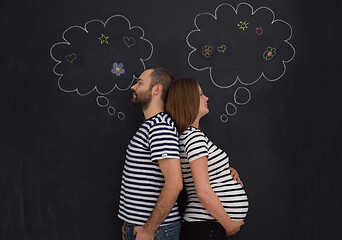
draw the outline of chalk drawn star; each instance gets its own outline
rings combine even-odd
[[[109,44],[108,39],[110,37],[106,37],[103,33],[102,36],[99,38],[97,39],[101,40],[101,44],[105,43]]]

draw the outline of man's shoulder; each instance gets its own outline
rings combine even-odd
[[[178,140],[178,133],[176,127],[174,123],[170,117],[166,112],[162,112],[149,119],[148,123],[148,129],[149,135],[161,134],[162,135],[170,135],[177,137]]]
[[[149,120],[147,124],[151,127],[158,125],[162,126],[162,125],[166,126],[170,126],[170,127],[174,128],[174,123],[169,115],[165,112],[160,112],[162,113],[159,113],[150,119]]]

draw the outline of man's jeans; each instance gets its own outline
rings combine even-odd
[[[160,226],[155,233],[154,240],[178,240],[180,239],[181,221],[182,220],[180,220],[164,226]],[[125,240],[134,240],[137,238],[134,234],[134,229],[137,225],[129,223],[126,223],[126,229]]]

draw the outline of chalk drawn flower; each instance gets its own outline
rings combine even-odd
[[[112,73],[118,76],[120,76],[120,75],[125,73],[125,71],[123,67],[123,63],[119,63],[119,64],[115,62],[113,65],[113,69],[111,71]]]
[[[207,58],[211,57],[209,56],[212,55],[213,51],[213,47],[212,47],[208,45],[204,46],[202,48],[202,55],[203,55]]]
[[[270,48],[269,46],[263,54],[263,58],[267,61],[272,59],[276,54],[276,49],[271,47]]]

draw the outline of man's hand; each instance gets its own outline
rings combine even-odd
[[[245,223],[242,221],[230,221],[228,225],[227,223],[227,227],[226,225],[225,228],[226,236],[230,236],[236,233],[240,230],[240,227]]]
[[[239,179],[239,175],[236,170],[237,169],[235,169],[231,167],[228,169],[230,169],[231,175],[236,182],[237,180],[237,184],[238,182],[243,188],[243,184],[240,178]]]
[[[125,240],[126,228],[126,223],[125,221],[122,227],[122,239]]]
[[[149,232],[144,226],[138,226],[140,227],[135,227],[134,230],[134,235],[136,235],[136,240],[153,240],[154,236],[154,233],[153,232]]]
[[[161,191],[156,204],[149,218],[142,227],[136,227],[134,231],[137,240],[152,240],[155,233],[164,220],[168,215],[172,209],[183,186],[182,183],[182,176],[181,167],[179,159],[168,158],[164,159],[158,160],[158,163],[162,172],[164,176],[165,182],[163,187]]]

